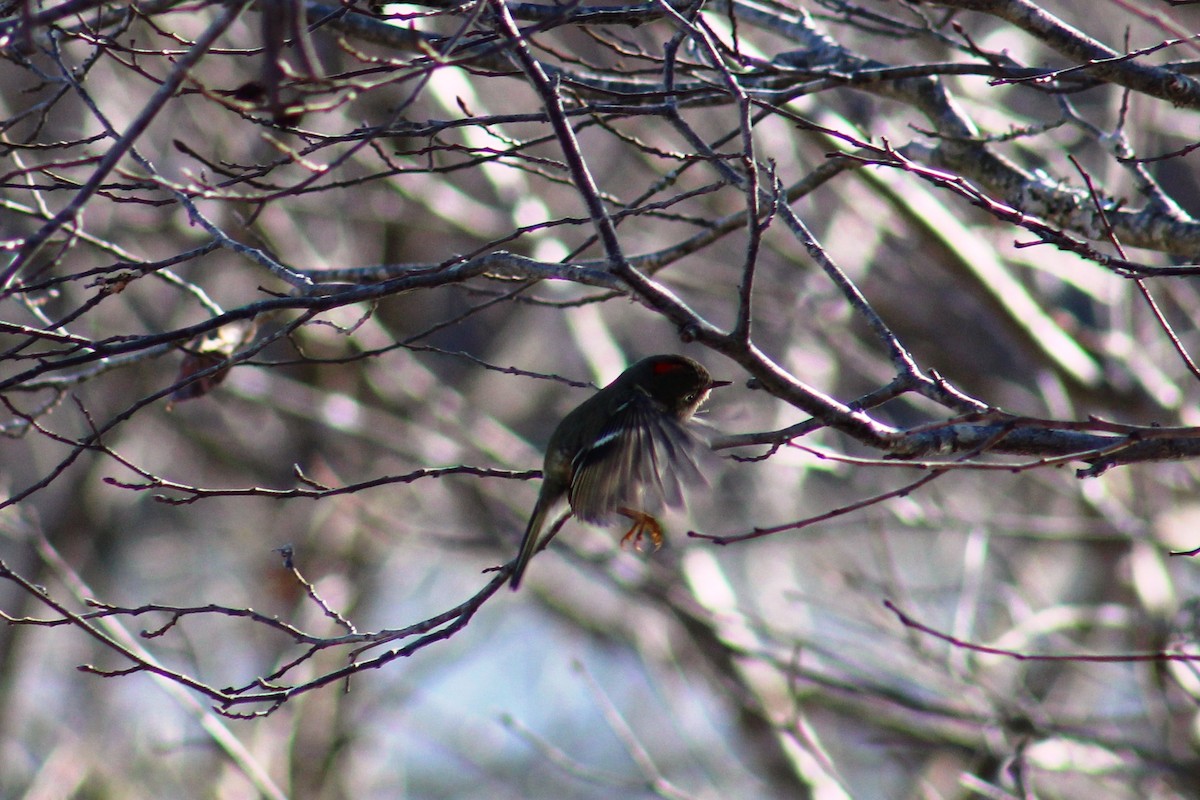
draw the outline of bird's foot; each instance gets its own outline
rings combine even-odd
[[[622,548],[632,540],[633,549],[639,553],[643,551],[643,538],[649,536],[655,551],[661,548],[664,539],[662,526],[656,518],[644,512],[626,508],[620,508],[617,512],[633,521],[632,525],[622,538],[620,544]]]

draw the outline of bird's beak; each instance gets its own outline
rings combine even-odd
[[[709,389],[713,389],[722,387],[732,385],[733,381],[713,381]]]

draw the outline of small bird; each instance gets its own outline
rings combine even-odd
[[[684,426],[715,387],[729,385],[729,381],[714,381],[708,371],[694,360],[678,355],[655,355],[639,361],[564,417],[550,437],[544,460],[543,483],[524,534],[520,551],[511,573],[511,589],[516,590],[531,557],[536,553],[542,529],[554,505],[565,496],[574,515],[585,522],[606,524],[614,513],[629,518],[633,524],[621,540],[622,546],[631,539],[640,551],[642,538],[648,534],[656,549],[662,544],[662,525],[644,510],[647,498],[677,507],[683,501],[681,482],[693,483],[704,481],[694,460],[699,441]]]

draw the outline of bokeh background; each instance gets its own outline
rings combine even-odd
[[[883,602],[965,643],[1062,656],[1187,652],[1196,639],[1196,565],[1166,552],[1199,546],[1196,468],[1190,461],[1137,464],[1081,480],[1076,464],[1001,457],[1013,469],[959,469],[902,496],[882,498],[925,473],[827,428],[780,447],[718,447],[706,464],[709,485],[667,519],[668,546],[651,556],[618,550],[618,532],[568,522],[517,593],[501,591],[449,639],[277,706],[234,706],[232,717],[178,681],[142,671],[79,625],[30,624],[62,618],[46,599],[83,614],[87,598],[127,610],[91,623],[119,646],[141,648],[174,673],[218,689],[250,684],[305,653],[290,637],[228,609],[253,609],[320,637],[343,631],[285,566],[280,547],[326,603],[364,632],[399,629],[439,615],[474,596],[512,558],[538,486],[541,451],[553,425],[631,361],[656,352],[685,352],[735,384],[713,396],[703,420],[707,436],[777,431],[808,415],[748,382],[746,371],[645,305],[581,280],[524,281],[504,273],[328,306],[257,313],[253,329],[223,328],[227,349],[187,336],[147,339],[298,290],[240,244],[314,279],[366,285],[461,257],[504,249],[547,263],[603,259],[539,97],[506,60],[487,6],[310,7],[305,36],[297,2],[253,3],[225,31],[152,115],[155,93],[227,6],[2,3],[0,231],[8,257],[79,197],[80,211],[52,234],[7,286],[0,309],[0,609],[25,623],[0,627],[0,798],[1190,798],[1198,793],[1196,699],[1200,684],[1190,663],[1038,661],[975,652],[905,627]],[[696,29],[642,10],[653,19],[568,22],[523,10],[536,55],[566,78],[558,86],[626,251],[701,317],[726,329],[735,316],[749,241],[745,195],[672,117],[740,169],[739,110],[721,79],[737,73],[757,101],[752,115],[755,157],[794,191],[793,208],[922,367],[984,402],[1032,418],[1191,427],[1197,423],[1197,381],[1131,281],[1032,236],[902,169],[854,168],[827,157],[886,141],[917,160],[947,141],[911,94],[888,81],[847,85],[836,77],[871,61],[822,66],[818,41],[844,56],[924,69],[914,80],[941,90],[1028,182],[1057,185],[1088,208],[1081,170],[1126,208],[1153,207],[1152,179],[1175,207],[1176,236],[1128,248],[1128,258],[1153,267],[1194,261],[1192,214],[1199,208],[1193,154],[1133,166],[1115,156],[1160,156],[1195,142],[1197,111],[1104,81],[1052,91],[928,65],[1019,65],[1060,69],[1075,64],[1015,15],[954,10],[972,4],[826,1],[705,6],[698,23],[724,50],[726,73],[710,68]],[[774,214],[756,252],[753,341],[789,374],[846,403],[888,384],[896,369],[864,321]],[[1137,0],[1044,1],[1035,5],[1121,53],[1193,34],[1200,10]],[[1200,299],[1189,277],[1147,282],[1187,352],[1198,346]],[[243,360],[192,399],[168,396],[206,347]],[[908,395],[871,413],[900,428],[945,421],[953,412]],[[687,536],[779,526],[870,499],[859,509],[814,524],[726,546]],[[710,99],[673,110],[660,89],[666,53],[678,58],[675,79],[717,86]],[[327,649],[298,664],[285,678],[298,685],[345,664],[349,647]],[[142,117],[149,123],[94,191],[85,188],[107,151]],[[1190,75],[1198,47],[1190,39],[1139,60]],[[378,485],[316,498],[266,496],[253,490]],[[132,342],[126,353],[68,363],[91,343]],[[127,613],[150,604],[226,610],[190,614]],[[485,470],[381,480],[445,466]],[[1074,233],[1111,252],[1098,228]],[[246,491],[195,498],[186,487]]]

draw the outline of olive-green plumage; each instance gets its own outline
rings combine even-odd
[[[550,437],[544,460],[542,486],[524,535],[520,551],[511,573],[511,585],[515,591],[531,557],[535,554],[546,518],[560,499],[566,498],[574,515],[587,522],[604,524],[616,512],[636,521],[625,538],[648,529],[657,544],[660,527],[642,508],[648,498],[673,506],[682,503],[681,482],[703,481],[693,456],[698,442],[684,426],[707,397],[711,389],[729,383],[714,381],[706,369],[694,360],[678,355],[655,355],[639,361],[564,417]]]

